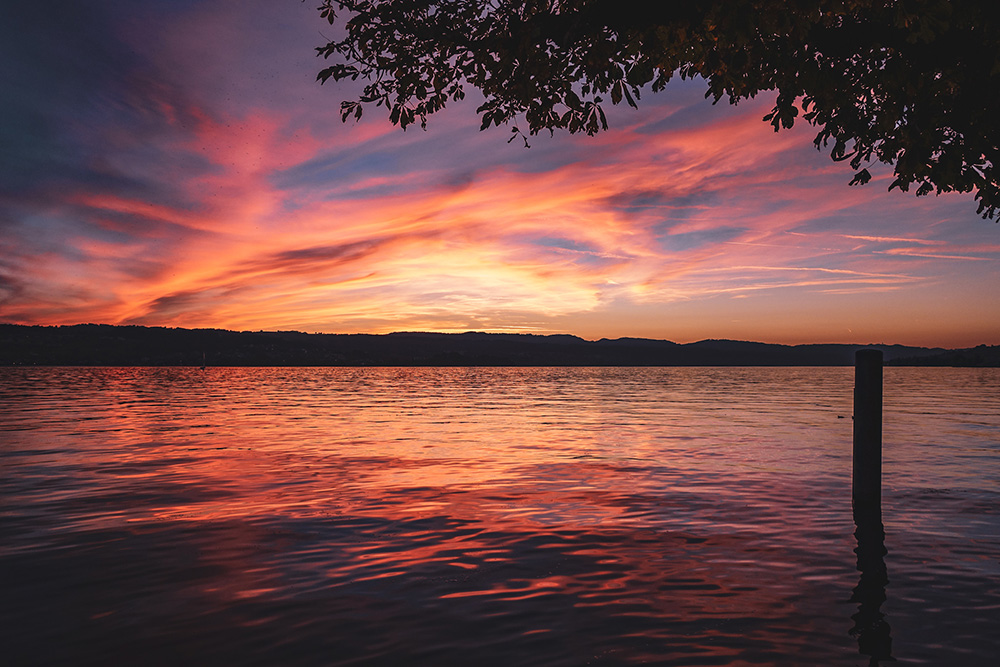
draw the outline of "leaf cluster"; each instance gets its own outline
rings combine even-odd
[[[334,63],[319,71],[318,80],[363,80],[363,94],[340,105],[343,119],[360,118],[366,106],[386,107],[390,121],[404,129],[463,97],[467,86],[481,90],[485,101],[478,109],[484,129],[513,122],[515,137],[560,130],[591,135],[608,128],[603,106],[607,103],[637,106],[643,91],[661,92],[673,77],[702,77],[707,83],[706,98],[735,104],[764,92],[776,93],[775,107],[763,118],[778,131],[801,119],[817,128],[815,144],[855,170],[851,185],[869,182],[871,165],[883,163],[893,166],[894,179],[889,187],[917,193],[974,192],[980,215],[993,218],[1000,203],[997,168],[1000,154],[1000,3],[965,0],[690,0],[681,3],[630,0],[322,0],[321,15],[341,30],[341,36],[316,50]]]

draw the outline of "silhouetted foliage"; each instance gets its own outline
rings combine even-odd
[[[879,162],[893,165],[895,178],[889,187],[924,195],[933,192],[974,192],[980,214],[993,218],[1000,201],[996,168],[1000,147],[1000,3],[977,0],[687,0],[683,2],[626,0],[322,0],[321,15],[339,28],[339,37],[317,50],[335,63],[319,72],[319,80],[365,80],[361,97],[341,103],[342,119],[360,118],[366,105],[385,106],[391,122],[404,128],[464,97],[467,85],[482,91],[482,129],[514,121],[512,139],[558,129],[592,134],[607,128],[603,103],[637,105],[642,90],[662,91],[672,76],[705,78],[708,98],[736,103],[765,91],[776,91],[775,107],[764,117],[775,129],[790,128],[798,117],[817,127],[816,148],[828,147],[834,160],[847,161],[855,172],[851,185],[870,181],[868,167]]]

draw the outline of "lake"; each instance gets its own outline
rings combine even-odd
[[[0,624],[5,664],[514,665],[879,665],[995,665],[1000,651],[1000,369],[886,368],[882,514],[855,522],[851,508],[852,368],[20,368],[0,368]]]

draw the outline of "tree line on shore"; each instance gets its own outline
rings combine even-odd
[[[828,366],[853,365],[854,351],[867,346],[883,350],[887,365],[940,366],[1000,366],[1000,346],[982,346],[958,350],[888,345],[811,344],[794,346],[727,340],[706,340],[685,345],[663,340],[625,338],[590,341],[574,336],[468,332],[456,334],[421,332],[382,334],[313,334],[291,331],[242,331],[86,324],[67,326],[32,326],[0,324],[0,365],[105,366],[603,366]]]

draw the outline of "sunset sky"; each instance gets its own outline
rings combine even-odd
[[[571,333],[590,339],[634,336],[686,341],[725,338],[779,342],[895,343],[956,347],[1000,343],[1000,224],[977,217],[972,194],[919,198],[887,189],[890,174],[883,168],[866,187],[847,187],[853,172],[812,147],[814,130],[805,125],[777,134],[761,119],[774,101],[767,96],[735,107],[705,101],[703,81],[674,82],[662,93],[644,95],[639,109],[607,107],[611,131],[594,136],[535,136],[528,150],[501,128],[479,133],[476,94],[432,117],[427,130],[393,128],[380,108],[359,122],[340,123],[339,102],[355,92],[346,85],[314,81],[323,63],[313,50],[334,34],[311,0],[138,0],[4,3],[0,24],[0,322],[31,324],[103,323],[343,333],[415,330]]]

